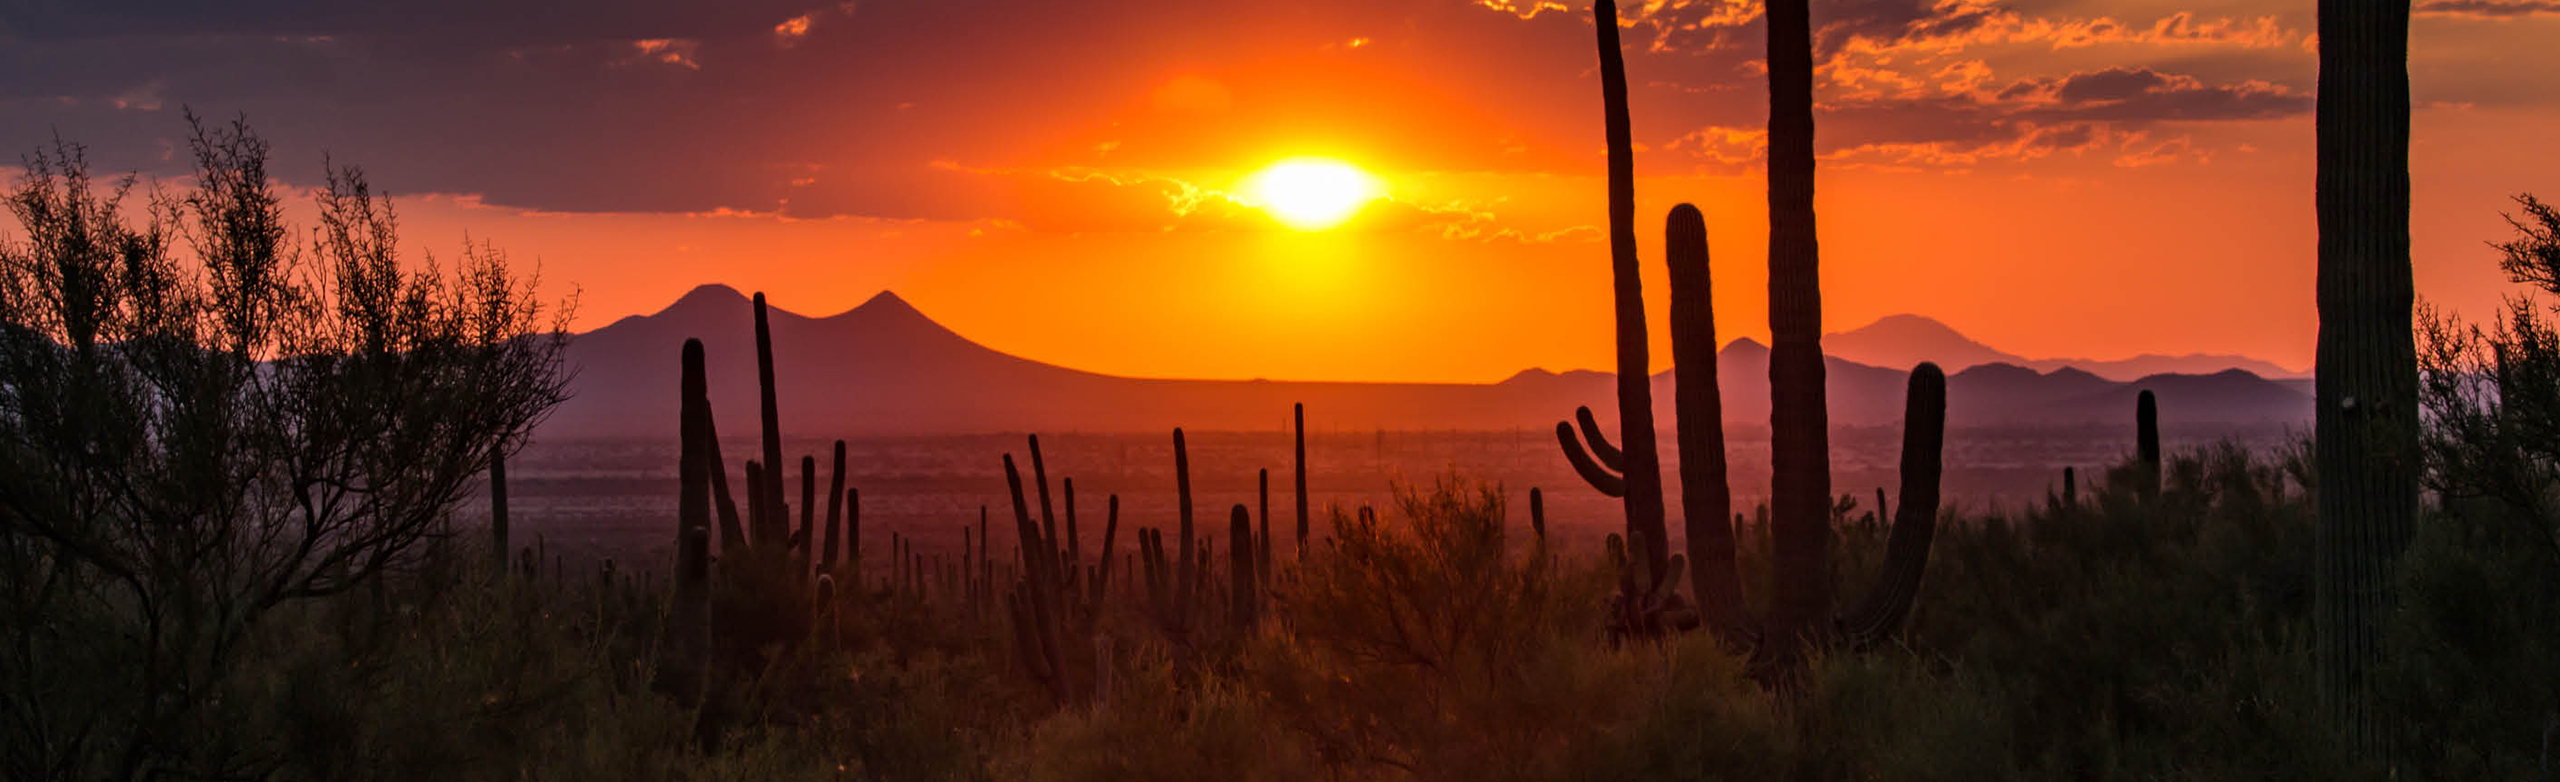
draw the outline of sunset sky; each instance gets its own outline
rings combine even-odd
[[[553,293],[580,292],[580,329],[659,308],[699,283],[725,282],[806,314],[834,313],[889,288],[959,333],[1003,351],[1078,368],[1133,375],[1237,378],[1492,381],[1527,367],[1606,368],[1611,360],[1600,109],[1588,5],[1512,0],[1300,0],[1286,3],[811,0],[560,0],[528,13],[514,0],[37,1],[0,3],[0,147],[29,151],[56,135],[89,144],[95,165],[176,181],[185,171],[183,106],[217,119],[244,114],[276,147],[276,174],[296,189],[317,183],[324,155],[362,166],[399,200],[409,252],[451,255],[469,235],[536,262]],[[1995,347],[2034,357],[2235,351],[2304,369],[2312,356],[2314,3],[2252,0],[1816,0],[1823,284],[1827,327],[1845,330],[1894,312],[1930,315]],[[2416,273],[2422,298],[2482,317],[2509,291],[2485,242],[2504,237],[2513,193],[2560,194],[2560,1],[2420,0],[2412,29]],[[1721,337],[1766,334],[1762,132],[1767,109],[1757,2],[1631,2],[1625,9],[1641,224],[1657,368],[1668,365],[1660,220],[1674,202],[1695,201],[1708,215]],[[1249,178],[1276,160],[1324,158],[1364,170],[1380,198],[1332,229],[1298,230],[1261,209]]]

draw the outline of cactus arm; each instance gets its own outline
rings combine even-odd
[[[711,487],[719,524],[720,550],[724,556],[750,547],[750,540],[740,519],[738,508],[730,492],[725,471],[725,461],[719,448],[716,418],[709,413],[707,400],[705,398],[701,415],[704,434],[702,447],[707,449]]]
[[[1576,423],[1594,459],[1609,470],[1623,474],[1625,470],[1624,452],[1608,442],[1589,406],[1579,406],[1576,411]]]
[[[1027,616],[1030,626],[1017,632],[1017,636],[1030,635],[1032,640],[1025,653],[1037,653],[1041,657],[1033,667],[1036,675],[1043,670],[1051,674],[1045,681],[1062,704],[1068,699],[1067,686],[1061,675],[1059,630],[1057,624],[1060,608],[1056,605],[1057,561],[1054,545],[1043,537],[1030,516],[1020,474],[1011,456],[1007,453],[1003,460],[1020,539],[1024,578],[1017,587],[1027,607],[1014,612],[1018,619]]]
[[[1571,425],[1559,422],[1556,428],[1557,437],[1564,453],[1569,462],[1588,484],[1606,496],[1623,498],[1627,490],[1626,480],[1596,462],[1584,451]]]

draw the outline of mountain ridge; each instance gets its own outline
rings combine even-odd
[[[1311,417],[1337,429],[1544,429],[1582,405],[1613,411],[1615,376],[1597,370],[1528,368],[1494,383],[1225,380],[1123,377],[1060,366],[987,348],[942,325],[895,293],[884,291],[843,312],[814,317],[771,306],[777,392],[787,429],[835,434],[963,434],[1025,431],[1142,431],[1184,426],[1200,429],[1261,430],[1281,427],[1293,402],[1307,402]],[[704,340],[714,413],[740,427],[758,419],[751,297],[726,284],[699,285],[654,314],[634,315],[571,338],[572,396],[543,426],[546,433],[580,437],[656,434],[675,425],[677,351],[687,337]],[[2129,420],[2133,396],[2141,386],[2160,389],[2167,421],[2236,423],[2308,420],[2310,397],[2296,388],[2238,369],[2207,375],[2166,373],[2122,383],[2076,367],[2041,370],[2022,363],[1994,362],[1956,369],[1950,378],[1951,425],[2075,425]],[[1831,417],[1839,426],[1888,425],[1900,420],[1905,369],[1868,365],[1836,355],[1826,357]],[[1765,423],[1767,349],[1754,339],[1730,340],[1716,355],[1728,424]],[[1670,425],[1673,374],[1669,369],[1651,376],[1659,416]]]

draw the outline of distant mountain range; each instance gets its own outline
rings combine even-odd
[[[1307,403],[1311,427],[1334,429],[1546,429],[1586,403],[1613,420],[1614,385],[1608,372],[1531,370],[1490,384],[1246,381],[1125,378],[1055,366],[987,349],[945,328],[886,291],[852,310],[820,318],[771,309],[778,400],[785,429],[811,435],[984,433],[1026,431],[1155,431],[1179,425],[1202,430],[1275,430],[1285,427],[1292,402]],[[2307,422],[2312,400],[2299,381],[2278,381],[2228,364],[2206,373],[2159,372],[2118,380],[2100,372],[2022,359],[1994,350],[1924,317],[1900,316],[1826,338],[1830,412],[1835,425],[1890,425],[1901,418],[1905,369],[1925,358],[1948,368],[1951,426],[2129,424],[2136,393],[2146,387],[2160,394],[2163,424]],[[568,349],[572,396],[543,425],[543,434],[567,437],[666,436],[676,428],[679,347],[688,336],[704,340],[712,401],[719,421],[734,434],[754,429],[758,414],[751,303],[747,297],[724,285],[705,285],[653,315],[634,316],[574,337]],[[1730,423],[1754,427],[1768,420],[1767,348],[1748,339],[1731,342],[1717,354],[1725,414]],[[2210,367],[2213,357],[2142,357],[2105,364],[2112,373],[2148,365]],[[1671,372],[1652,378],[1666,438],[1673,412]]]
[[[2273,380],[2305,379],[2309,376],[2260,359],[2228,354],[2142,355],[2112,361],[2077,358],[2029,359],[1984,345],[1937,321],[1923,316],[1904,314],[1887,316],[1859,329],[1824,335],[1823,345],[1826,355],[1864,364],[1893,367],[1910,367],[1922,361],[1934,361],[1950,372],[1991,364],[2004,364],[2048,372],[2071,367],[2114,381],[2128,382],[2159,374],[2211,374],[2234,368]]]

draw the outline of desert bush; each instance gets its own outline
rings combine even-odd
[[[267,148],[243,123],[214,129],[195,122],[191,145],[197,169],[189,190],[128,204],[136,180],[95,181],[79,146],[62,141],[35,153],[5,199],[19,234],[0,240],[0,475],[0,631],[0,711],[17,734],[0,746],[0,775],[21,779],[255,775],[287,752],[243,731],[236,669],[270,615],[305,600],[332,597],[412,567],[484,467],[561,398],[561,325],[493,247],[469,245],[448,270],[403,260],[388,202],[375,199],[360,170],[333,167],[317,198],[321,226],[307,243],[294,237],[266,169]]]
[[[1555,758],[1627,699],[1606,693],[1637,680],[1600,646],[1599,604],[1609,585],[1598,571],[1563,566],[1542,538],[1514,539],[1499,490],[1449,478],[1428,489],[1401,488],[1393,511],[1364,516],[1332,513],[1331,534],[1316,556],[1298,565],[1284,591],[1285,630],[1262,635],[1245,656],[1243,677],[1269,698],[1276,718],[1330,763],[1352,769],[1391,769],[1423,779],[1506,779],[1553,773]]]

